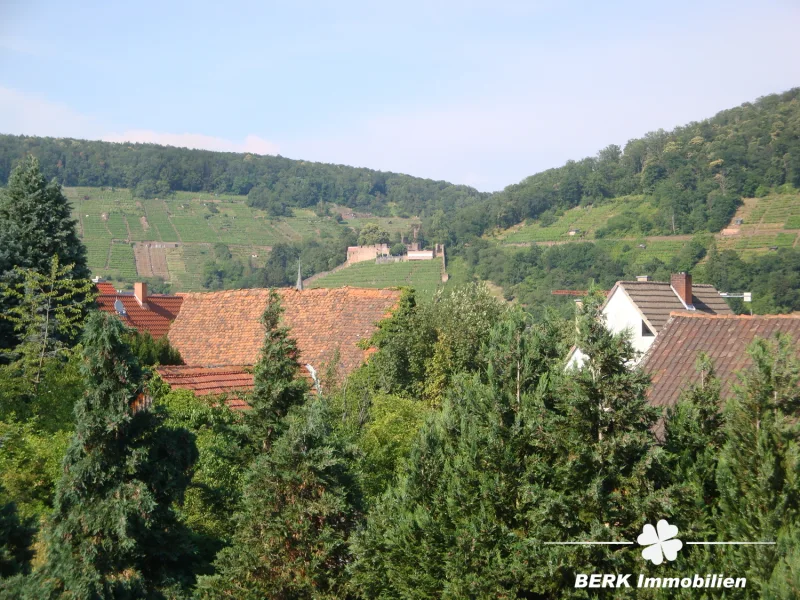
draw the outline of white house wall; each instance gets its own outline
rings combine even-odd
[[[629,328],[632,334],[631,339],[633,347],[643,354],[654,342],[656,336],[642,336],[642,317],[621,286],[617,286],[616,290],[607,303],[603,311],[606,317],[606,325],[613,333],[619,333]]]

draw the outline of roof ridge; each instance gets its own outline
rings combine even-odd
[[[659,285],[672,286],[671,282],[665,281],[647,281],[625,280],[619,280],[615,283],[622,284],[651,285]],[[706,283],[694,283],[693,281],[692,287],[710,287],[712,288],[716,287],[712,284]]]
[[[750,315],[739,315],[733,314],[727,315],[700,313],[695,313],[684,311],[670,311],[670,318],[676,317],[680,317],[700,319],[739,319],[743,320],[774,319],[800,319],[800,315],[791,313],[789,314]]]

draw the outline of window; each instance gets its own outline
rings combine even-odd
[[[641,329],[641,335],[644,337],[652,337],[655,335],[652,331],[647,325],[644,320],[642,320]]]

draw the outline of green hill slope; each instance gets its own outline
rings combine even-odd
[[[262,268],[273,245],[336,238],[342,230],[360,226],[369,221],[378,223],[389,232],[407,232],[420,219],[397,217],[364,217],[338,221],[332,215],[336,213],[352,214],[349,209],[334,205],[329,208],[330,216],[317,216],[313,210],[296,208],[292,210],[293,216],[273,217],[263,210],[248,205],[244,196],[178,192],[163,199],[144,199],[135,197],[127,188],[113,188],[64,187],[64,192],[73,204],[73,214],[78,223],[78,231],[88,251],[88,263],[94,274],[120,282],[143,278],[158,277],[170,283],[172,291],[201,290],[204,267],[210,261],[220,258],[219,254],[228,252],[246,265]]]
[[[383,288],[402,286],[413,287],[416,291],[418,297],[423,300],[431,299],[436,291],[443,288],[442,277],[442,259],[435,259],[426,261],[412,261],[384,264],[377,264],[372,261],[357,263],[324,276],[311,282],[308,288],[334,288],[346,286],[356,287]]]

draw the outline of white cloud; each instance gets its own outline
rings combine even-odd
[[[96,138],[101,135],[102,128],[94,118],[81,114],[62,104],[49,101],[37,95],[0,86],[0,132],[9,134],[64,137]]]
[[[56,137],[69,137],[83,139],[100,139],[113,142],[130,142],[151,143],[191,148],[233,152],[245,152],[257,154],[278,154],[278,145],[255,135],[248,135],[241,141],[235,141],[223,138],[194,133],[170,133],[136,129],[126,130],[122,133],[108,133],[110,128],[91,116],[82,114],[63,104],[52,102],[38,95],[0,86],[0,133]]]
[[[255,135],[247,135],[241,143],[223,138],[193,133],[168,133],[149,130],[128,130],[120,134],[112,133],[101,136],[104,141],[115,142],[149,143],[197,149],[202,149],[229,152],[244,152],[263,155],[278,153],[278,146],[274,143]]]

